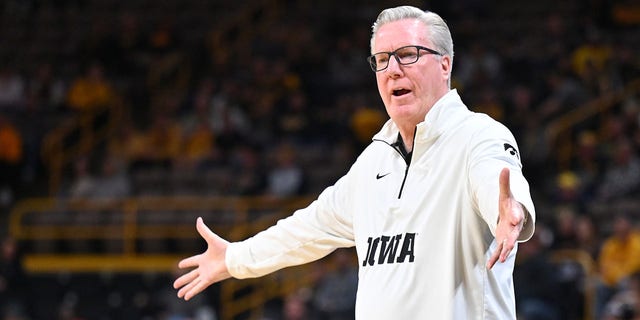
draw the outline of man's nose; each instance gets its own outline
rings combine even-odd
[[[397,56],[393,55],[388,61],[388,65],[385,71],[390,75],[388,76],[395,76],[401,73],[401,64],[399,63],[399,59]]]

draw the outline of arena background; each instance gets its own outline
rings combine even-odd
[[[3,245],[0,284],[1,319],[349,319],[354,285],[354,253],[346,249],[312,265],[290,268],[262,279],[219,283],[191,302],[178,301],[172,288],[177,260],[204,249],[193,225],[199,215],[216,231],[232,241],[244,238],[305,204],[343,174],[386,117],[365,57],[369,54],[370,27],[380,9],[401,4],[397,1],[296,1],[274,0],[209,1],[193,0],[3,0],[0,4],[0,204]],[[453,83],[472,110],[487,113],[506,124],[515,133],[538,212],[536,237],[521,246],[514,277],[518,308],[523,319],[539,311],[538,319],[590,319],[607,302],[615,319],[624,319],[634,308],[616,307],[614,298],[595,300],[600,278],[600,250],[613,233],[613,218],[623,212],[636,230],[639,214],[640,159],[640,102],[640,4],[636,1],[576,0],[560,1],[461,0],[403,2],[440,13],[451,26],[455,48]],[[633,254],[615,262],[629,266],[627,277],[640,269]]]

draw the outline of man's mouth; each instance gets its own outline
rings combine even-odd
[[[411,92],[411,90],[406,89],[402,88],[401,89],[397,89],[393,90],[392,95],[398,97],[402,96]]]

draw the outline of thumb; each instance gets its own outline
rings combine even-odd
[[[508,168],[503,168],[500,174],[499,181],[500,190],[500,194],[499,199],[501,202],[511,197],[510,182],[510,172]]]
[[[201,236],[207,243],[208,245],[212,245],[214,240],[219,237],[216,234],[211,231],[207,225],[206,225],[201,217],[197,217],[196,227],[198,232]]]

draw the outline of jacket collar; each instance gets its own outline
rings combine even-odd
[[[417,143],[437,138],[449,128],[453,126],[461,119],[454,115],[468,110],[462,101],[456,89],[452,89],[435,103],[425,117],[425,120],[417,125],[415,141]],[[389,119],[378,133],[374,135],[373,140],[382,140],[392,145],[397,140],[399,129],[393,120]]]

